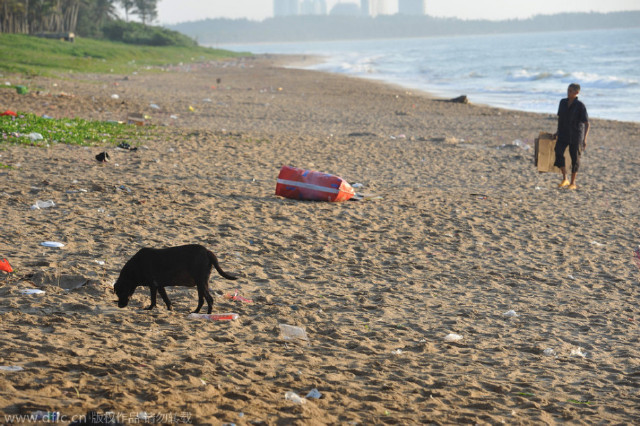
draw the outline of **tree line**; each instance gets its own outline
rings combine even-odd
[[[118,6],[124,11],[127,22],[130,16],[137,16],[144,25],[151,23],[157,19],[157,0],[0,0],[0,33],[36,34],[41,33],[76,33],[77,35],[89,37],[98,35],[106,24],[120,20],[118,13]]]

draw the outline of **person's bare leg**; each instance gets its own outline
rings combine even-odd
[[[566,167],[560,167],[560,168],[562,175],[563,178],[561,183],[559,184],[559,188],[564,188],[569,186],[570,184],[569,180],[567,178],[567,174]]]
[[[577,185],[575,183],[577,175],[577,172],[572,172],[571,176],[571,180],[569,185],[569,189],[576,189],[577,187]]]

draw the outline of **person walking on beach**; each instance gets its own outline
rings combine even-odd
[[[554,165],[560,168],[563,176],[563,180],[559,185],[560,188],[576,189],[577,187],[575,182],[580,163],[580,157],[582,153],[586,148],[589,129],[589,124],[587,111],[585,105],[577,98],[580,91],[580,84],[573,83],[568,86],[567,92],[568,96],[560,101],[558,112],[558,125],[556,135],[557,139],[555,147],[555,161]],[[568,146],[571,159],[571,177],[568,181],[564,154]]]

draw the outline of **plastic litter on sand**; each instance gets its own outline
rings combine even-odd
[[[236,301],[240,301],[246,303],[252,303],[254,302],[250,299],[247,299],[243,297],[238,294],[238,290],[236,289],[234,294],[233,295],[226,293],[223,298]]]
[[[20,290],[21,295],[22,294],[29,295],[38,295],[45,294],[45,291],[37,289],[22,289],[24,290]]]
[[[0,366],[0,370],[5,371],[14,372],[23,371],[24,369],[23,367],[19,366]]]
[[[584,358],[586,357],[586,353],[584,352],[583,351],[581,347],[580,347],[576,349],[572,349],[570,355],[573,357],[580,357]]]
[[[545,356],[554,356],[556,355],[555,351],[551,348],[548,348],[544,350],[543,353]]]
[[[59,248],[64,247],[64,244],[59,242],[49,241],[44,241],[46,242],[42,242],[41,245],[46,247]]]
[[[304,397],[308,399],[310,398],[317,399],[321,398],[322,394],[319,392],[317,388],[315,388],[308,392],[308,394]]]
[[[308,341],[308,337],[305,330],[301,327],[293,326],[285,324],[279,324],[279,327],[284,340],[293,340],[298,339]]]
[[[49,200],[45,201],[37,200],[34,205],[30,206],[32,210],[42,209],[46,208],[55,207],[55,204],[53,200]]]
[[[210,314],[206,314],[192,313],[188,316],[191,318],[197,318],[206,319],[214,321],[228,321],[235,320],[239,318],[239,314],[235,313],[228,313]]]
[[[444,341],[450,343],[457,342],[463,339],[464,338],[460,335],[455,333],[451,333],[446,336],[445,335]]]
[[[299,395],[294,392],[288,390],[285,394],[285,399],[293,402],[297,404],[304,404],[307,402],[305,398],[300,397]]]
[[[503,312],[503,316],[510,317],[516,317],[520,316],[514,310],[510,310],[504,313]]]

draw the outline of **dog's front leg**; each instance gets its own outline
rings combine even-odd
[[[158,287],[158,291],[160,294],[167,307],[168,310],[172,310],[172,305],[163,286],[159,286],[161,287]]]
[[[158,289],[158,287],[154,284],[152,284],[148,287],[150,287],[150,292],[151,304],[149,307],[145,308],[145,310],[149,310],[153,309],[156,305],[156,297]]]

